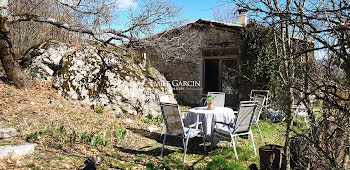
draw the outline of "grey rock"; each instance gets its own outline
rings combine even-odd
[[[26,144],[16,145],[0,146],[0,159],[7,157],[9,157],[13,159],[15,158],[19,158],[24,156],[30,154],[34,153],[34,149],[35,145],[30,143],[24,143]]]
[[[43,81],[53,81],[53,86],[58,89],[59,94],[68,99],[74,101],[79,101],[90,105],[114,108],[117,114],[125,113],[136,114],[142,114],[146,115],[151,114],[160,114],[160,107],[156,96],[166,94],[173,98],[173,92],[171,86],[160,72],[152,67],[145,68],[140,64],[135,64],[122,57],[122,56],[113,52],[100,50],[93,46],[88,46],[76,47],[63,43],[52,41],[48,41],[46,45],[41,45],[27,54],[33,55],[24,58],[31,58],[31,64],[28,65],[29,70],[38,69],[39,74],[37,78]],[[39,54],[36,57],[32,54]]]
[[[17,135],[17,130],[13,128],[1,128],[0,131],[0,139],[7,138],[9,138]]]

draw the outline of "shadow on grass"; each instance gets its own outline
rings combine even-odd
[[[146,163],[144,165],[149,169],[194,169],[194,166],[202,161],[203,161],[206,156],[202,155],[199,159],[189,155],[186,156],[186,162],[188,162],[192,159],[196,159],[195,163],[189,164],[183,164],[182,160],[183,156],[183,150],[179,151],[172,150],[168,149],[165,147],[163,155],[163,158],[160,158],[161,147],[146,151],[141,150],[148,147],[140,148],[140,150],[130,149],[126,149],[121,147],[115,146],[115,148],[124,153],[126,153],[140,156],[145,155],[153,156],[156,158],[150,160]]]
[[[146,155],[153,156],[157,157],[155,156],[160,156],[161,148],[157,148],[150,150],[145,151],[132,149],[122,148],[124,147],[115,146],[115,148],[124,153],[126,153],[136,155]],[[169,153],[172,151],[164,149],[164,153],[170,152]]]
[[[191,138],[188,143],[188,148],[187,153],[192,154],[203,154],[204,151],[202,143],[202,138],[200,137],[194,137],[196,138]],[[161,137],[159,133],[152,132],[148,132],[150,131],[144,129],[130,128],[126,128],[129,130],[135,133],[137,133],[145,137],[156,141],[160,144],[162,144],[163,143],[164,135],[162,136]],[[183,143],[181,138],[179,137],[167,135],[166,140],[164,152],[166,154],[168,150],[167,149],[168,146],[179,147],[183,149]],[[160,156],[161,147],[159,147],[159,154]],[[208,145],[207,147],[207,151],[209,149]]]

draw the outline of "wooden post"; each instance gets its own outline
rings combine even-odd
[[[282,169],[283,148],[282,146],[276,145],[266,145],[259,148],[260,162],[260,166],[261,170],[277,170]]]

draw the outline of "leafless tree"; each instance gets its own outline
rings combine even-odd
[[[250,15],[266,26],[274,29],[274,40],[277,58],[269,64],[277,64],[279,69],[275,70],[282,93],[280,92],[282,99],[281,107],[287,115],[287,127],[285,149],[285,158],[286,168],[290,169],[291,158],[290,153],[291,134],[300,136],[308,141],[308,145],[313,151],[312,160],[310,157],[308,164],[315,167],[340,168],[344,157],[344,148],[349,147],[349,141],[350,103],[349,99],[350,79],[350,72],[349,67],[350,63],[349,38],[350,31],[348,27],[349,26],[350,10],[349,1],[343,0],[310,1],[304,0],[286,0],[282,1],[270,0],[249,1],[237,0],[232,1],[236,5],[249,10]],[[307,108],[309,118],[311,122],[311,126],[306,132],[300,133],[295,131],[293,125],[294,111],[292,107],[293,104],[304,104]],[[317,101],[322,104],[320,113],[315,113],[310,100],[310,96],[315,96]],[[315,60],[312,54],[322,61],[315,67]],[[295,37],[299,37],[301,45],[297,45]],[[294,46],[301,47],[297,50]]]
[[[238,10],[237,12],[238,7],[224,7],[218,6],[220,7],[213,8],[213,17],[215,21],[217,21],[229,23],[236,23],[238,20]]]
[[[32,22],[40,24],[45,24],[57,27],[60,30],[64,30],[78,34],[87,39],[91,39],[102,42],[104,44],[110,44],[115,46],[128,43],[128,47],[139,47],[143,45],[142,37],[152,34],[156,30],[166,25],[179,24],[179,15],[181,11],[171,0],[158,0],[128,1],[136,4],[135,8],[130,9],[127,22],[122,21],[123,18],[117,18],[122,7],[120,4],[121,1],[113,0],[36,0],[29,1],[32,6],[25,11],[19,10],[19,13],[13,13],[9,8],[8,0],[0,0],[2,12],[1,17],[2,51],[1,60],[8,78],[14,82],[18,88],[23,88],[30,87],[31,81],[26,75],[22,73],[21,69],[17,63],[13,51],[13,46],[9,34],[12,31],[8,25],[26,22]],[[47,5],[56,10],[53,17],[47,14],[41,14],[37,11],[43,4]],[[57,17],[57,15],[67,17]],[[117,23],[125,23],[122,25]]]
[[[64,30],[48,24],[44,24],[32,22],[16,22],[10,25],[10,34],[9,36],[12,42],[13,46],[13,51],[17,58],[20,58],[25,55],[29,48],[49,39],[53,39],[64,42],[69,43],[73,43],[79,45],[78,35]],[[73,23],[77,24],[77,22],[70,14],[66,12],[62,12],[58,7],[53,1],[38,1],[30,0],[32,1],[22,0],[12,0],[9,5],[9,8],[12,14],[22,14],[29,13],[48,18],[52,18],[58,21],[68,23]]]

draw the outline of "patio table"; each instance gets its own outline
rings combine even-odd
[[[204,107],[197,107],[190,109],[187,116],[184,121],[184,122],[186,126],[195,123],[202,122],[205,138],[209,142],[213,143],[213,139],[214,121],[218,121],[226,123],[230,123],[234,122],[234,118],[235,118],[234,112],[231,108],[223,107],[215,107],[214,110],[208,110],[206,106]],[[216,125],[219,126],[223,126],[220,124]],[[198,127],[198,123],[196,127],[197,129]]]

